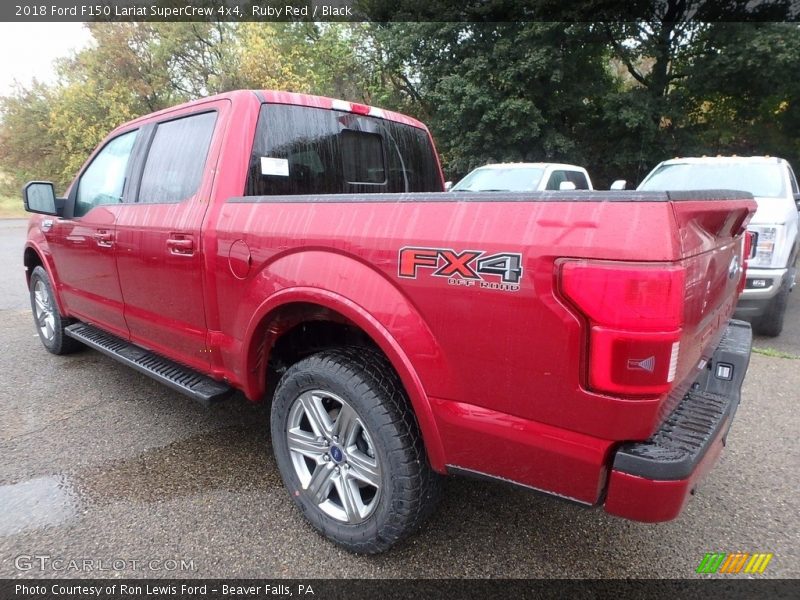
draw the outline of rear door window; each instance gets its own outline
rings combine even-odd
[[[292,105],[264,104],[261,108],[251,158],[245,192],[247,196],[396,192],[430,192],[443,190],[437,162],[427,132],[418,128],[375,117],[334,110]]]
[[[559,190],[561,182],[568,181],[564,170],[557,170],[553,171],[547,183],[546,190]]]
[[[194,195],[197,191],[201,181],[216,120],[217,112],[207,112],[176,119],[158,124],[148,154],[139,189],[138,201],[142,203],[178,203]]]
[[[586,176],[582,172],[576,171],[566,171],[565,173],[568,181],[572,182],[575,186],[577,190],[588,190],[589,188],[588,182]]]

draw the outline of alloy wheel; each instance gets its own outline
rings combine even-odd
[[[351,524],[362,522],[371,515],[377,506],[382,484],[382,473],[370,434],[354,409],[342,398],[324,390],[305,391],[295,400],[290,408],[286,432],[289,452],[294,469],[304,491],[321,511],[340,522]]]

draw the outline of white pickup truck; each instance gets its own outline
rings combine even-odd
[[[755,235],[753,254],[748,263],[746,286],[738,304],[736,316],[751,320],[757,333],[768,336],[777,336],[781,333],[789,294],[795,284],[796,262],[800,245],[798,241],[798,211],[800,207],[800,191],[794,172],[786,160],[774,157],[704,157],[700,158],[678,158],[662,162],[653,169],[636,189],[643,191],[722,189],[749,191],[758,203],[758,208],[748,227]],[[620,180],[611,187],[618,189],[625,186]]]
[[[455,192],[501,191],[519,191],[523,192],[538,191],[579,190],[593,190],[592,182],[586,169],[575,165],[559,163],[501,163],[497,164],[488,164],[473,170],[454,186],[450,182],[446,182],[446,189]]]

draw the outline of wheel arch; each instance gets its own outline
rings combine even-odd
[[[63,315],[67,314],[59,292],[58,280],[54,275],[54,268],[46,253],[34,242],[29,240],[24,247],[23,256],[23,262],[25,269],[26,284],[30,290],[30,281],[33,270],[39,265],[46,271],[51,283],[59,313]]]
[[[246,395],[251,399],[257,399],[263,396],[267,389],[267,368],[273,350],[283,337],[302,324],[313,322],[334,322],[346,327],[357,328],[387,359],[398,376],[407,394],[419,426],[431,466],[440,473],[446,470],[443,446],[423,382],[414,363],[413,356],[405,347],[392,328],[351,298],[335,291],[314,287],[299,286],[284,289],[270,296],[258,309],[249,324],[243,348],[245,354],[246,376],[243,387]],[[420,342],[425,346],[435,343],[430,332],[415,310],[413,318],[418,328],[417,335],[431,338]]]

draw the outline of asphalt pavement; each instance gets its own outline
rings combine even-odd
[[[0,577],[339,577],[449,578],[454,577],[658,577],[689,578],[706,552],[767,552],[775,554],[762,577],[800,577],[800,446],[797,442],[800,360],[755,352],[726,451],[679,519],[662,525],[635,523],[505,485],[449,478],[441,506],[422,531],[383,556],[352,556],[329,543],[307,526],[288,498],[271,454],[267,407],[249,404],[240,394],[209,410],[90,349],[68,357],[54,357],[43,350],[32,325],[21,265],[24,221],[0,221],[0,457]],[[777,339],[757,339],[756,347],[777,350],[782,355],[800,356],[800,294],[798,289],[792,296],[786,331]]]

